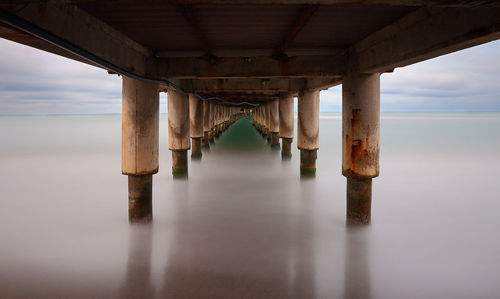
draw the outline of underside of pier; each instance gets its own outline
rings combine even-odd
[[[372,178],[379,175],[379,144],[380,74],[408,65],[500,38],[500,3],[496,1],[371,0],[367,1],[321,0],[176,0],[135,1],[131,0],[96,1],[91,0],[7,1],[0,3],[0,37],[96,66],[123,77],[122,173],[129,176],[129,208],[131,221],[148,221],[152,220],[151,201],[152,175],[158,171],[158,92],[168,91],[169,146],[173,156],[172,175],[186,177],[188,170],[187,150],[191,149],[193,158],[201,158],[201,147],[208,148],[211,142],[238,118],[251,114],[255,127],[266,137],[274,148],[282,146],[282,158],[289,158],[294,129],[294,96],[298,99],[297,145],[301,152],[301,174],[314,177],[316,169],[316,152],[319,148],[319,91],[343,83],[342,173],[347,179],[347,224],[370,223],[371,191]]]

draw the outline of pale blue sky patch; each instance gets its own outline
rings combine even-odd
[[[0,114],[66,114],[121,113],[121,77],[108,74],[105,70],[48,53],[9,41],[0,38]],[[381,78],[381,111],[500,111],[500,41],[490,43],[447,55],[406,67],[397,69],[392,73],[383,74]],[[321,111],[341,111],[341,85],[321,92]],[[160,112],[167,112],[166,93],[160,93]]]

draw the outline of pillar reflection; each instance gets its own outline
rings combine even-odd
[[[130,226],[129,239],[128,260],[125,280],[122,286],[118,292],[118,298],[150,298],[154,297],[155,289],[151,282],[151,257],[152,251],[153,229],[152,224],[134,224]]]
[[[364,298],[368,299],[371,298],[371,287],[370,264],[369,252],[370,250],[370,243],[369,239],[368,228],[360,227],[348,227],[346,230],[345,255],[344,282],[344,298]]]

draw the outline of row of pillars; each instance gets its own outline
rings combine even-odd
[[[351,73],[343,78],[342,103],[342,173],[347,179],[347,224],[365,224],[370,223],[372,179],[379,175],[380,74],[369,74]],[[122,173],[128,175],[129,197],[129,218],[131,222],[150,221],[152,217],[152,175],[158,172],[159,106],[159,84],[123,77],[122,153]],[[201,158],[201,147],[210,147],[210,142],[238,118],[242,116],[239,108],[224,106],[173,90],[168,91],[168,125],[169,147],[172,152],[172,174],[176,177],[187,176],[188,168],[187,152],[192,142],[192,158]],[[300,167],[301,175],[312,176],[316,175],[316,162],[319,145],[319,90],[302,90],[298,96],[297,146],[300,151]],[[282,157],[287,158],[291,157],[291,145],[294,134],[294,114],[293,95],[282,95],[280,99],[267,102],[253,110],[253,122],[257,129],[268,138],[273,147],[279,147],[279,137],[282,141]]]
[[[128,176],[129,212],[129,222],[148,222],[152,220],[152,176],[158,172],[159,164],[158,156],[159,148],[159,97],[160,87],[157,83],[146,82],[123,76],[122,101],[122,173]],[[190,95],[173,90],[168,90],[168,132],[169,148],[172,153],[172,174],[174,178],[186,178],[188,174],[188,150],[191,149],[191,159],[202,159],[202,148],[209,149],[212,142],[238,119],[244,116],[246,112],[242,113],[240,108],[229,106],[207,101],[203,101],[194,95]]]
[[[347,224],[369,224],[371,217],[371,202],[372,178],[377,177],[379,173],[380,91],[380,74],[351,74],[343,78],[342,103],[342,173],[347,179],[347,205],[346,220]],[[256,108],[253,114],[253,122],[258,131],[271,143],[271,147],[279,147],[279,137],[282,141],[281,154],[283,159],[291,158],[291,145],[294,135],[294,110],[293,95],[284,94],[277,100],[272,100]],[[297,147],[300,151],[300,170],[301,176],[314,177],[316,173],[317,150],[319,149],[319,107],[320,95],[319,90],[302,90],[298,96]]]

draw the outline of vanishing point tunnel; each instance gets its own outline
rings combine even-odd
[[[380,75],[400,67],[498,39],[500,35],[500,2],[483,0],[448,1],[428,0],[371,0],[367,1],[323,0],[160,0],[142,1],[124,0],[102,1],[85,0],[21,1],[5,0],[0,3],[0,37],[106,69],[109,73],[122,75],[122,173],[129,177],[129,218],[131,222],[151,221],[152,217],[152,175],[158,172],[159,108],[159,92],[168,92],[168,129],[169,147],[172,153],[172,176],[187,176],[188,162],[187,151],[191,148],[192,158],[201,159],[201,147],[210,147],[210,141],[240,117],[251,115],[255,127],[268,138],[272,147],[281,147],[283,159],[289,159],[294,138],[294,97],[298,98],[298,114],[296,144],[300,151],[300,173],[305,176],[314,176],[316,171],[316,155],[319,145],[319,113],[320,91],[342,83],[342,173],[347,179],[347,224],[365,224],[370,222],[372,179],[379,175],[379,153]]]

